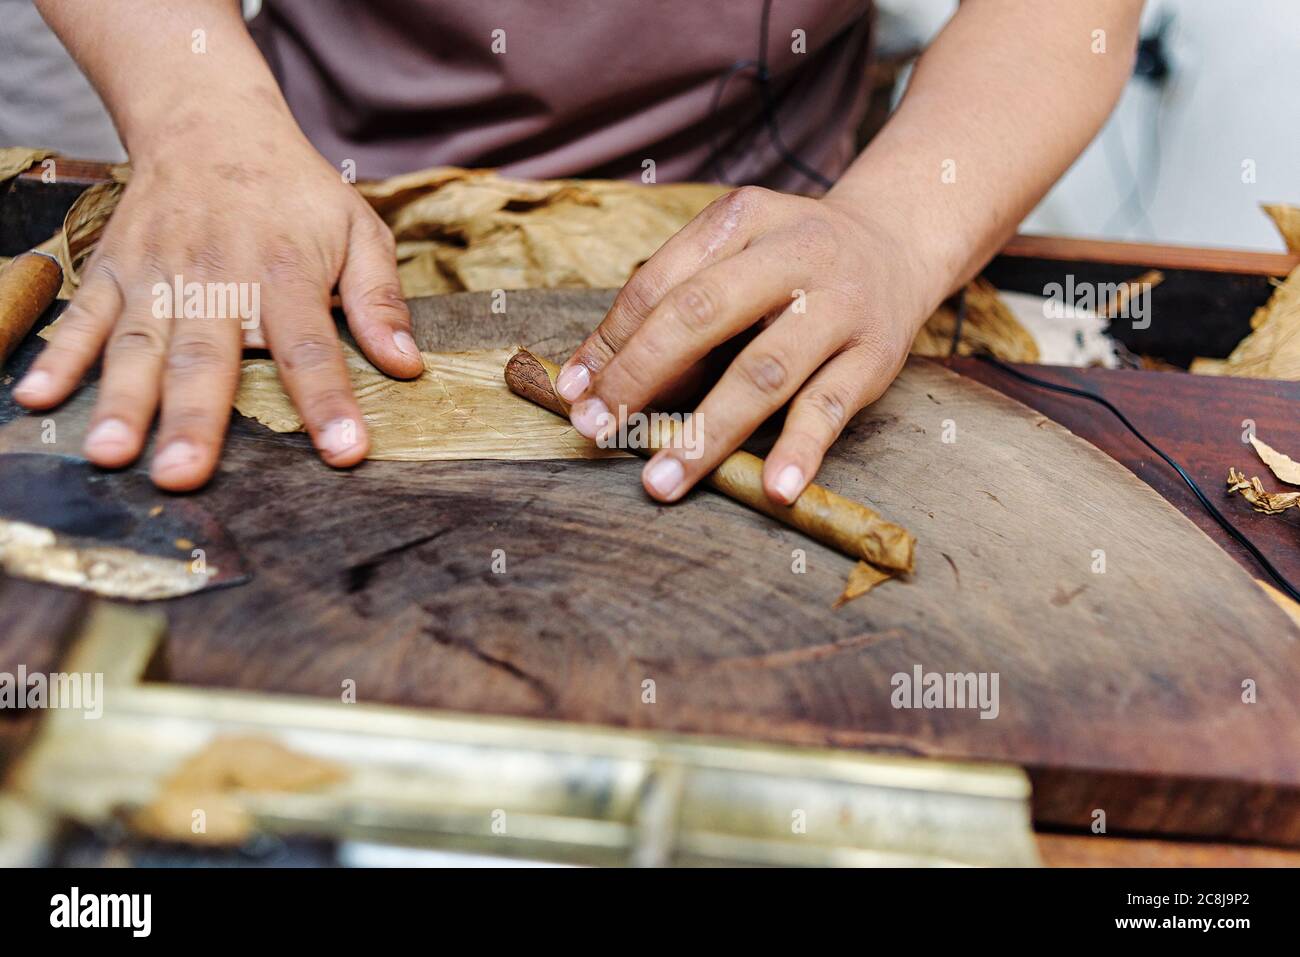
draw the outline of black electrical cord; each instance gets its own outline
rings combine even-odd
[[[1300,603],[1300,591],[1280,572],[1248,537],[1234,526],[1214,505],[1195,481],[1179,463],[1149,440],[1115,405],[1105,398],[1092,392],[1044,380],[1023,372],[986,353],[979,353],[976,357],[998,368],[1005,373],[1034,386],[1060,393],[1090,400],[1108,409],[1135,437],[1176,471],[1206,511],[1222,529],[1241,545],[1288,596]]]
[[[767,60],[771,8],[774,0],[764,0],[761,14],[758,57],[754,59],[737,61],[719,78],[712,100],[709,116],[711,125],[721,106],[721,100],[727,83],[738,74],[751,68],[755,70],[755,77],[759,90],[763,121],[773,145],[784,163],[825,189],[830,189],[834,181],[806,163],[786,146],[780,132],[776,113],[778,100],[773,91]],[[728,182],[730,178],[723,167],[715,128],[711,133],[711,153],[707,163],[721,182]]]
[[[773,0],[764,0],[760,22],[760,42],[757,66],[757,76],[763,108],[764,121],[768,127],[773,144],[781,155],[785,163],[825,189],[831,189],[833,181],[804,162],[785,146],[780,133],[775,112],[775,100],[772,93],[767,61],[770,17]]]
[[[1240,544],[1291,599],[1300,602],[1300,592],[1269,560],[1256,545],[1218,510],[1195,481],[1179,463],[1152,442],[1110,401],[1092,392],[1051,382],[1025,373],[984,352],[976,357],[1031,385],[1059,393],[1090,400],[1105,407],[1140,441],[1174,470],[1193,493],[1203,508],[1227,534]],[[785,163],[828,190],[834,182],[808,165],[786,147],[781,137],[775,113],[776,101],[773,95],[767,64],[767,53],[772,0],[764,0],[760,22],[760,40],[757,60],[738,61],[718,81],[709,116],[716,116],[726,84],[736,75],[751,67],[755,69],[763,108],[763,117],[773,143]],[[956,354],[966,315],[966,300],[963,290],[958,299],[949,356]],[[721,181],[727,181],[715,135],[709,161]],[[1162,24],[1158,39],[1162,38],[1166,24]]]

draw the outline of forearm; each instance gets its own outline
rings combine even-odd
[[[896,114],[827,196],[888,224],[902,240],[920,280],[913,320],[922,321],[944,297],[975,275],[1080,153],[1104,123],[1131,72],[1142,0],[1098,0],[1088,3],[1063,3],[1055,0],[967,0],[921,58]],[[1093,52],[1096,30],[1105,31],[1105,53]]]
[[[293,122],[275,81],[243,22],[238,0],[133,0],[111,3],[100,0],[35,0],[36,6],[104,100],[132,160],[166,151],[168,143],[202,130],[210,131],[212,140],[220,140],[227,116],[233,125],[247,129],[260,118],[276,123]]]

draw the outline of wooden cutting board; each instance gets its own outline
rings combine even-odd
[[[1107,830],[1204,834],[1300,844],[1300,644],[1295,628],[1241,568],[1173,507],[1117,463],[1038,413],[926,360],[913,360],[884,398],[854,419],[817,480],[907,526],[918,538],[917,572],[833,611],[851,561],[710,491],[698,491],[674,507],[653,504],[639,487],[640,461],[370,463],[346,473],[320,465],[302,435],[279,435],[236,417],[218,479],[196,496],[238,542],[255,577],[249,585],[169,601],[171,681],[334,697],[350,678],[360,700],[1021,764],[1032,771],[1038,823],[1088,827],[1104,810]],[[413,304],[420,347],[437,351],[521,344],[558,360],[599,320],[612,293],[509,292],[506,315],[493,314],[487,294],[462,294]],[[998,715],[990,721],[976,709],[895,708],[893,675],[921,672],[998,674]],[[76,454],[94,389],[90,387],[53,416],[17,416],[4,389],[0,451],[52,451],[39,441],[43,418],[57,420],[57,452]],[[1256,683],[1257,703],[1243,703],[1243,681]],[[505,551],[506,573],[492,571],[497,548]]]

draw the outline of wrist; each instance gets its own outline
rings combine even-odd
[[[274,95],[278,105],[260,91],[225,90],[196,103],[194,99],[138,104],[128,117],[119,119],[119,130],[133,167],[142,170],[181,160],[194,160],[200,162],[246,160],[251,153],[272,153],[277,146],[305,146],[308,142],[276,91]]]
[[[870,262],[868,266],[880,279],[880,295],[888,304],[888,311],[913,334],[918,331],[948,295],[955,280],[950,278],[947,270],[935,268],[942,255],[922,230],[917,230],[900,209],[892,202],[874,202],[837,186],[821,200],[855,224],[857,237],[854,241],[869,251]]]

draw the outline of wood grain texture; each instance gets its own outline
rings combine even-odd
[[[1040,259],[1079,263],[1093,263],[1130,267],[1135,274],[1146,269],[1190,270],[1268,276],[1285,276],[1300,263],[1300,255],[1285,252],[1275,253],[1224,248],[1207,248],[1182,245],[1137,243],[1052,236],[1019,234],[1013,237],[1001,251],[1004,256],[1026,259]]]
[[[1300,851],[1219,843],[1120,838],[1090,835],[1086,836],[1050,833],[1036,835],[1036,842],[1043,865],[1050,867],[1201,868],[1279,867],[1300,868]]]
[[[836,613],[831,608],[851,561],[717,495],[698,492],[676,506],[657,506],[640,489],[637,460],[548,463],[369,463],[340,473],[319,464],[302,436],[278,435],[236,419],[218,478],[197,497],[226,524],[256,575],[248,586],[169,601],[171,679],[179,682],[333,696],[352,678],[360,700],[1017,763],[1031,769],[1044,797],[1036,805],[1039,823],[1086,826],[1095,807],[1105,808],[1111,833],[1154,831],[1300,843],[1300,716],[1295,699],[1300,659],[1295,629],[1242,569],[1160,496],[1108,457],[1041,415],[928,361],[915,360],[883,400],[855,418],[818,480],[908,526],[918,535],[917,572],[909,582],[890,582]],[[414,305],[418,342],[426,350],[521,345],[557,359],[600,318],[610,293],[510,293],[504,317],[490,312],[490,296],[470,294]],[[1001,708],[996,720],[981,720],[976,710],[902,710],[891,706],[891,676],[919,665],[928,672],[998,672]],[[93,389],[56,412],[60,451],[76,449]],[[19,416],[0,429],[0,450],[30,449],[39,439],[39,420]],[[1259,682],[1259,703],[1241,703],[1241,681]],[[795,549],[806,553],[806,574],[791,572]],[[504,549],[506,572],[493,573],[493,550]],[[1097,549],[1105,551],[1106,573],[1093,573]],[[946,421],[956,425],[956,442],[942,442]],[[646,680],[654,681],[654,704],[643,700]],[[14,415],[6,394],[0,422]]]
[[[1269,489],[1282,489],[1244,438],[1247,423],[1253,423],[1257,435],[1279,449],[1300,456],[1300,423],[1295,414],[1300,405],[1300,382],[1207,377],[1135,370],[1080,369],[1048,366],[1018,366],[1022,371],[1046,380],[1100,394],[1116,405],[1140,430],[1184,466],[1229,519],[1250,538],[1291,581],[1300,583],[1300,515],[1270,516],[1254,512],[1244,501],[1226,496],[1224,484],[1230,466],[1263,478]],[[983,361],[957,358],[950,367],[1036,409],[1109,454],[1160,493],[1257,577],[1264,577],[1255,560],[1204,511],[1182,480],[1104,409],[1088,401],[1058,394],[1020,381]]]

